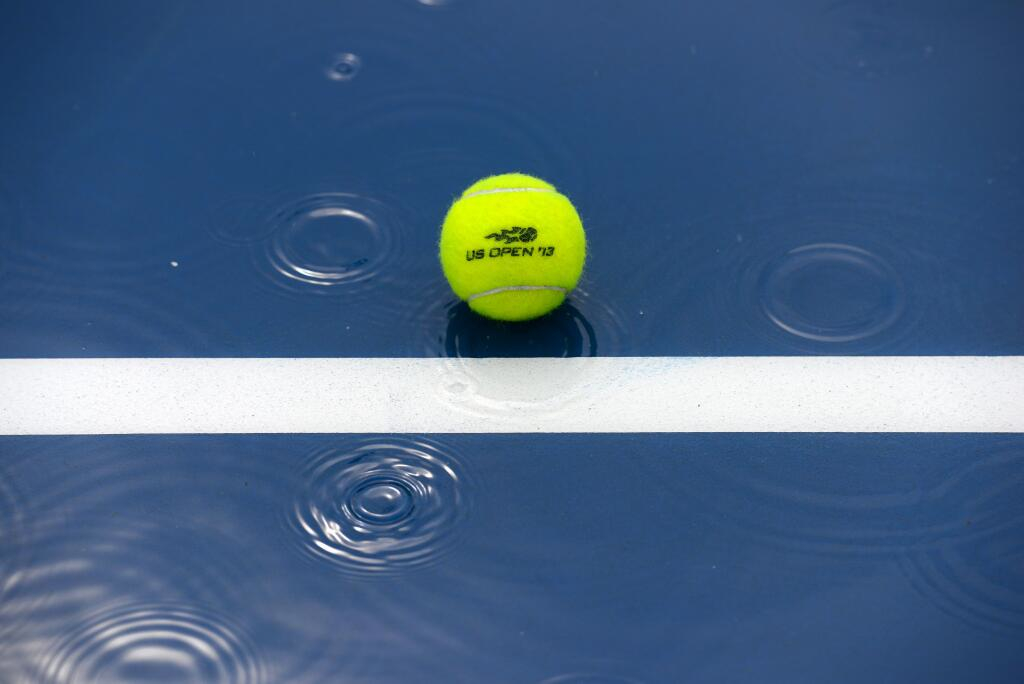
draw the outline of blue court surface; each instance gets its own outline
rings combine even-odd
[[[6,1],[0,14],[0,683],[112,682],[588,684],[866,682],[1024,682],[1024,4],[1013,0],[635,0],[369,0],[141,3],[113,0],[102,3]],[[499,323],[480,318],[450,292],[437,260],[438,229],[448,206],[474,179],[513,170],[550,180],[578,207],[590,241],[584,277],[565,305],[533,323]]]

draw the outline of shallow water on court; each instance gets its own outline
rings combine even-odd
[[[1,24],[0,164],[0,358],[123,357],[444,357],[432,400],[480,419],[514,421],[521,411],[570,416],[602,398],[574,357],[744,355],[1018,355],[1024,353],[1021,135],[1024,9],[1016,2],[831,0],[772,3],[587,3],[390,0],[379,2],[145,7],[120,1],[87,8],[55,2],[14,3]],[[821,435],[247,435],[0,437],[0,680],[13,682],[118,681],[616,684],[683,681],[1018,681],[1023,620],[1021,441],[1016,435]],[[578,208],[589,238],[585,276],[562,308],[530,324],[507,324],[480,319],[450,293],[436,258],[440,223],[453,198],[479,176],[510,171],[531,173],[554,183]],[[514,383],[465,358],[558,357],[565,363]],[[319,407],[324,398],[295,382],[294,397]]]
[[[369,577],[394,574],[406,569],[435,562],[457,538],[462,518],[469,514],[471,486],[466,483],[465,467],[451,448],[431,440],[391,437],[382,439],[339,440],[329,447],[315,451],[308,456],[296,488],[295,500],[287,514],[287,524],[301,549],[315,559],[332,564],[341,571]]]
[[[1020,524],[1020,439],[1004,436],[822,435],[447,436],[436,438],[309,436],[4,437],[5,483],[20,493],[2,520],[6,539],[17,516],[24,553],[5,578],[3,670],[12,681],[105,681],[171,674],[200,681],[330,681],[333,676],[383,681],[478,679],[492,671],[495,653],[507,658],[508,682],[586,675],[597,681],[662,681],[684,662],[705,672],[722,671],[726,656],[712,647],[730,621],[744,614],[744,635],[794,619],[817,621],[864,598],[862,584],[893,613],[910,617],[933,605],[932,623],[981,650],[988,634],[1019,634],[1021,597],[1015,541]],[[852,611],[846,630],[820,642],[829,649],[874,623],[873,613]],[[682,645],[673,635],[695,623],[711,626]],[[783,661],[761,654],[765,667],[784,669]]]

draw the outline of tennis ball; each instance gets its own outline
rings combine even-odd
[[[506,321],[522,321],[539,317],[557,308],[576,285],[582,273],[586,252],[586,241],[582,223],[572,203],[549,183],[524,174],[510,173],[485,178],[468,187],[448,210],[441,232],[439,250],[443,271],[454,292],[474,311],[489,318]]]

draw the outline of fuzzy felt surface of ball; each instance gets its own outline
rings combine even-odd
[[[519,172],[486,177],[467,188],[448,210],[442,226],[439,249],[443,271],[454,292],[474,311],[489,318],[506,321],[523,321],[539,317],[558,307],[577,284],[582,273],[586,255],[586,238],[581,220],[573,204],[552,185],[540,179]]]

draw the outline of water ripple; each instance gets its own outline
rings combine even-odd
[[[950,477],[938,493],[951,516],[955,516],[955,527],[944,535],[941,542],[926,548],[914,549],[902,559],[903,572],[915,589],[949,615],[986,630],[1019,633],[1024,630],[1024,449],[1017,445],[1007,445],[992,451]]]
[[[246,529],[229,516],[235,501],[224,493],[241,490],[254,494],[258,488],[242,482],[258,475],[252,466],[209,471],[198,481],[195,468],[184,465],[191,457],[208,467],[216,461],[211,450],[192,452],[183,447],[191,441],[176,439],[160,444],[172,456],[164,456],[145,439],[133,438],[104,439],[67,437],[59,440],[33,439],[20,449],[19,480],[33,495],[24,516],[31,522],[33,552],[9,601],[0,606],[0,623],[23,615],[32,617],[32,629],[45,631],[90,612],[93,605],[116,602],[127,597],[140,601],[172,599],[226,607],[232,615],[240,605],[232,600],[247,586],[254,564],[240,553]],[[189,493],[192,515],[200,515],[204,524],[197,527],[181,514],[181,492]],[[60,477],[53,476],[57,463]]]
[[[927,555],[963,543],[974,544],[986,539],[1006,539],[1005,534],[1024,523],[1024,485],[1020,453],[973,453],[965,465],[962,447],[935,440],[928,449],[928,463],[895,458],[906,446],[900,439],[831,436],[813,448],[782,437],[765,444],[763,439],[736,437],[729,451],[702,445],[676,458],[648,464],[656,481],[669,490],[699,503],[716,524],[727,524],[764,543],[808,553],[830,555],[886,555],[898,557],[909,551]],[[852,456],[832,459],[826,455],[837,450]]]
[[[490,320],[472,312],[469,307],[460,302],[448,308],[447,326],[444,331],[442,353],[436,348],[429,349],[432,355],[453,358],[506,357],[514,356],[529,357],[561,357],[596,356],[601,345],[597,331],[576,305],[577,300],[573,300],[548,315],[533,321],[522,323],[507,323]]]
[[[904,285],[891,266],[867,250],[843,244],[812,244],[795,248],[768,263],[759,274],[755,289],[763,312],[773,323],[786,332],[814,341],[841,343],[858,341],[881,333],[901,319],[906,305]]]
[[[0,550],[0,606],[9,606],[9,596],[14,592],[23,578],[23,569],[26,559],[26,550],[24,546],[24,535],[23,504],[11,478],[4,470],[0,467]],[[0,643],[5,632],[13,626],[13,620],[4,617],[6,611],[0,607]]]
[[[408,221],[402,218],[396,206],[367,196],[343,192],[322,192],[288,200],[273,210],[265,220],[266,227],[255,232],[266,237],[252,251],[257,270],[278,287],[294,292],[327,295],[350,295],[386,274],[401,273],[400,259]]]
[[[417,294],[396,317],[401,327],[417,331],[417,335],[411,337],[410,354],[454,358],[507,357],[570,357],[626,355],[634,348],[632,331],[615,305],[612,297],[601,294],[586,281],[571,293],[565,304],[549,314],[533,321],[510,323],[491,320],[474,313],[454,295],[444,281],[436,278],[419,290]]]
[[[252,634],[260,635],[262,660],[273,664],[271,681],[305,681],[331,662],[335,629],[351,612],[321,603],[322,597],[306,594],[306,585],[284,583],[268,595],[267,578],[289,575],[295,567],[293,554],[281,553],[280,535],[266,533],[277,528],[277,512],[291,494],[281,473],[291,472],[288,448],[274,448],[274,440],[238,438],[159,437],[30,439],[17,467],[18,484],[33,495],[23,517],[31,522],[31,555],[21,565],[18,581],[0,604],[0,625],[6,631],[1,643],[11,671],[35,672],[49,645],[61,639],[69,625],[93,621],[99,610],[112,606],[175,602],[230,616]]]
[[[227,245],[237,246],[249,244],[265,239],[273,230],[275,226],[273,222],[266,220],[266,215],[274,211],[266,206],[268,192],[254,192],[235,194],[216,200],[206,219],[205,226],[209,235],[216,240]]]
[[[422,6],[431,7],[431,8],[446,7],[450,6],[456,3],[456,0],[412,0],[413,2]]]
[[[585,174],[577,154],[567,146],[562,135],[524,107],[522,102],[507,102],[493,97],[440,92],[436,89],[405,89],[379,94],[352,108],[341,126],[341,141],[348,154],[356,158],[372,158],[381,161],[377,166],[383,175],[377,184],[397,188],[402,193],[421,194],[425,202],[449,201],[455,192],[477,179],[500,171],[513,169],[553,179],[571,196],[580,193],[585,185]],[[501,160],[501,169],[495,169],[495,160]],[[438,216],[443,215],[444,207],[438,206]]]
[[[429,35],[414,17],[388,13],[379,19],[369,16],[347,17],[336,23],[329,22],[316,28],[303,27],[295,31],[278,31],[274,34],[257,37],[265,68],[261,69],[254,84],[274,82],[289,90],[295,88],[292,100],[296,109],[304,109],[313,90],[314,78],[325,76],[332,81],[350,81],[365,69],[368,76],[372,70],[374,83],[406,84],[410,87],[430,81],[442,74],[437,70],[442,66],[460,69],[465,67],[454,63],[454,54],[441,43],[429,40]],[[475,40],[471,37],[466,37],[470,45]]]
[[[910,331],[920,311],[916,308],[921,300],[893,263],[905,264],[914,262],[913,252],[899,252],[899,243],[882,241],[877,235],[879,226],[866,225],[855,243],[831,241],[849,239],[852,226],[836,226],[827,220],[798,214],[790,216],[762,216],[753,220],[763,224],[739,230],[742,237],[732,249],[712,295],[720,316],[734,319],[763,340],[775,342],[795,350],[823,353],[864,352],[896,347]],[[800,223],[819,221],[820,234],[830,241],[784,246],[785,221]]]
[[[265,101],[288,108],[294,116],[315,124],[314,129],[326,120],[337,116],[337,108],[325,105],[363,92],[345,88],[330,88],[329,80],[336,80],[330,67],[343,55],[355,55],[361,64],[357,70],[373,77],[356,81],[361,87],[371,87],[375,84],[400,84],[413,87],[471,68],[445,41],[429,40],[430,33],[423,30],[421,17],[390,12],[377,14],[328,11],[328,16],[315,18],[311,14],[306,22],[287,26],[272,22],[254,22],[236,25],[235,39],[228,45],[218,41],[211,44],[168,46],[176,51],[163,56],[164,63],[173,64],[175,73],[186,74],[214,62],[221,66],[201,83],[188,83],[192,88],[205,87],[232,94],[237,98],[253,98],[258,111]],[[341,76],[356,75],[343,67]],[[463,38],[470,44],[475,40],[471,35]],[[267,92],[273,92],[273,97],[267,100]]]
[[[9,354],[33,357],[58,356],[78,356],[85,352],[92,356],[165,356],[190,355],[205,347],[211,336],[231,334],[223,329],[221,323],[208,317],[194,307],[186,307],[178,292],[157,286],[145,288],[110,285],[76,286],[73,279],[67,282],[34,283],[25,280],[9,286],[10,295],[0,302],[0,313],[11,325],[0,329],[0,336]],[[165,264],[166,271],[174,270]]]
[[[772,187],[748,190],[749,202],[723,213],[703,217],[678,231],[683,242],[674,249],[651,253],[648,290],[661,293],[646,313],[653,332],[676,339],[683,337],[712,354],[761,353],[808,353],[827,354],[898,353],[910,349],[923,322],[933,326],[951,320],[974,326],[964,299],[971,279],[968,260],[951,259],[948,254],[963,254],[964,248],[953,243],[966,229],[965,207],[976,203],[972,196],[955,196],[956,186],[938,198],[915,173],[884,173],[871,167],[851,166],[810,175],[792,187]],[[701,317],[702,326],[678,326],[679,310]],[[677,278],[665,278],[665,273],[679,273]]]
[[[362,66],[362,61],[360,57],[352,53],[341,53],[334,56],[330,64],[325,70],[325,74],[327,78],[333,81],[350,81],[358,74]]]
[[[110,519],[109,515],[95,515],[77,510],[74,522],[42,519],[39,532],[33,540],[34,554],[21,573],[20,581],[3,605],[0,615],[6,624],[23,624],[12,644],[29,646],[40,635],[46,635],[81,616],[91,615],[95,606],[130,596],[141,599],[174,596],[193,602],[239,608],[231,599],[246,581],[247,571],[239,557],[232,554],[199,553],[200,549],[227,549],[232,547],[231,540],[208,531],[176,527],[173,520]]]
[[[544,680],[539,684],[642,684],[640,680],[629,678],[609,675],[590,673],[572,673],[555,676]]]
[[[16,356],[81,356],[83,351],[95,355],[154,356],[192,354],[218,332],[218,322],[210,318],[185,297],[189,275],[207,268],[215,258],[201,241],[188,240],[171,211],[162,214],[161,209],[116,203],[120,196],[108,197],[107,188],[93,179],[80,193],[64,196],[60,202],[40,203],[18,216],[18,226],[4,226],[3,209],[0,205],[0,277],[5,293],[0,299],[0,316],[8,325],[0,327],[6,353]],[[80,180],[58,176],[58,180],[77,189]],[[143,178],[146,169],[134,169]],[[150,226],[152,230],[140,231],[139,226]],[[9,235],[7,227],[19,231]]]
[[[217,257],[202,240],[195,240],[188,223],[189,216],[181,203],[174,204],[161,195],[155,199],[135,191],[161,182],[153,177],[158,170],[140,159],[110,169],[108,174],[84,174],[63,168],[48,170],[46,185],[64,189],[57,201],[51,196],[38,197],[29,192],[21,192],[21,214],[16,217],[22,225],[14,251],[8,255],[11,270],[22,282],[36,287],[52,283],[79,289],[96,286],[137,287],[141,283],[164,283],[177,275],[169,266],[171,260],[192,267],[210,267]]]
[[[466,359],[503,357],[566,358],[625,355],[634,349],[633,332],[611,297],[601,296],[586,281],[572,293],[566,303],[551,313],[533,321],[510,323],[490,320],[474,313],[454,296],[445,281],[435,279],[393,317],[399,328],[417,331],[409,337],[411,355],[449,358],[437,387],[439,401],[454,405],[458,410],[482,416],[512,416],[524,408],[556,412],[583,401],[593,401],[598,390],[580,371],[581,364],[571,362],[558,366],[558,371],[531,377],[530,382],[517,386],[510,385],[506,374],[497,366],[466,362]]]
[[[363,576],[390,575],[435,562],[456,542],[462,521],[470,506],[470,492],[461,461],[449,447],[423,439],[390,437],[344,443],[316,450],[309,458],[300,476],[300,484],[286,521],[302,551],[308,556],[349,574]]]
[[[250,684],[264,681],[262,666],[248,637],[224,616],[182,604],[134,604],[106,609],[88,622],[73,626],[52,649],[39,669],[40,681],[55,683],[68,682],[93,682],[102,683],[152,681],[176,681]]]

